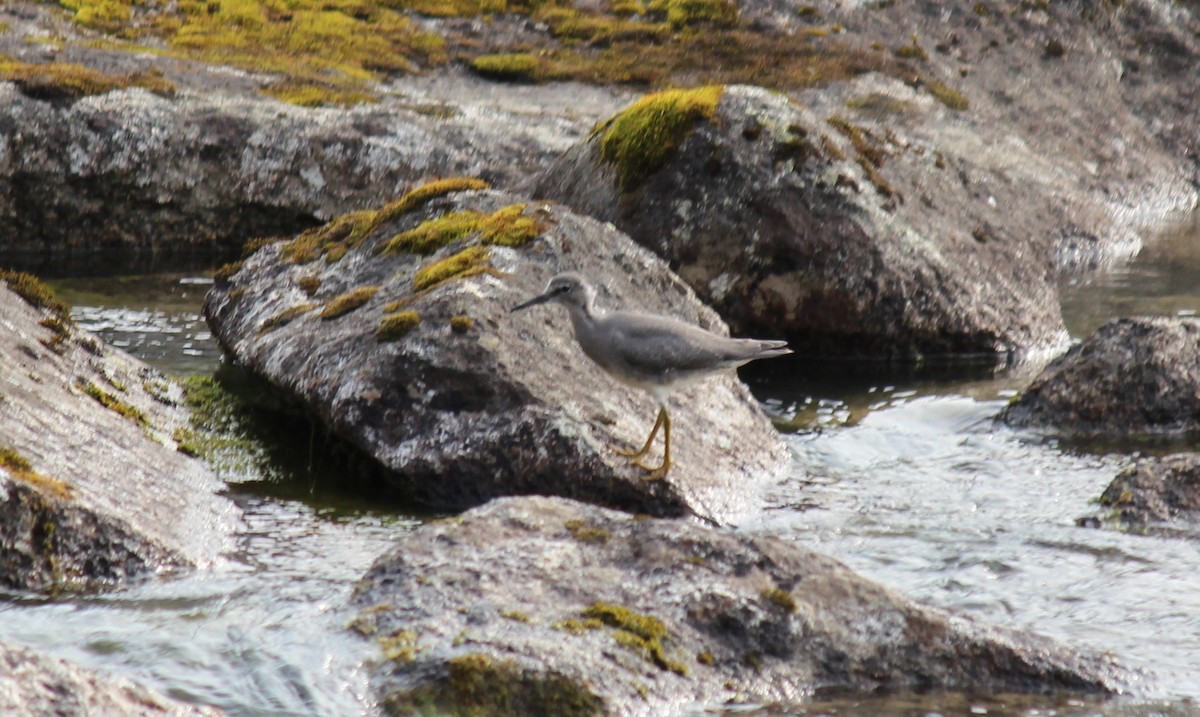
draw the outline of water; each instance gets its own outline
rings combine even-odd
[[[1142,675],[1130,700],[1096,704],[1056,696],[942,695],[838,698],[799,706],[748,707],[728,714],[778,715],[1081,714],[1200,715],[1200,543],[1177,536],[1136,535],[1075,527],[1114,474],[1134,457],[1113,448],[1086,449],[996,425],[993,418],[1037,368],[1000,369],[984,362],[885,368],[873,363],[825,365],[797,361],[789,366],[793,378],[749,376],[754,390],[786,436],[794,454],[792,473],[771,490],[769,510],[741,527],[777,534],[832,556],[922,602],[964,611],[987,622],[1031,629],[1085,650],[1110,653]],[[237,552],[215,570],[166,581],[150,581],[108,594],[52,600],[17,595],[0,604],[0,638],[122,674],[181,698],[219,705],[234,715],[357,715],[374,709],[353,637],[342,630],[351,617],[342,608],[355,581],[398,535],[420,523],[416,516],[355,500],[331,488],[338,476],[319,479],[291,467],[268,476],[238,475],[233,494],[246,513]],[[76,321],[171,373],[210,373],[220,364],[219,352],[197,311],[206,287],[200,275],[174,273],[129,279],[60,279],[54,286],[75,308]],[[1200,232],[1194,228],[1154,244],[1136,263],[1103,275],[1063,279],[1064,310],[1072,335],[1080,338],[1111,316],[1141,313],[1175,315],[1200,311]]]

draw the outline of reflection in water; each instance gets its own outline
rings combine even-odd
[[[1128,448],[1064,444],[995,425],[993,418],[1037,369],[968,362],[902,367],[851,361],[828,365],[794,359],[743,374],[786,436],[794,456],[791,474],[771,489],[767,509],[740,528],[775,534],[828,554],[922,602],[963,611],[989,623],[1032,629],[1087,651],[1111,653],[1144,676],[1130,688],[1140,701],[1090,704],[1055,696],[1017,697],[998,695],[823,696],[808,705],[736,708],[728,714],[776,715],[1081,714],[1194,715],[1200,694],[1200,550],[1195,541],[1075,527],[1114,474],[1133,459]],[[341,611],[353,583],[415,518],[351,501],[328,487],[341,479],[316,480],[301,467],[284,470],[284,476],[242,474],[235,498],[246,510],[239,552],[213,571],[163,582],[153,580],[111,594],[51,600],[14,597],[0,607],[0,637],[128,675],[184,698],[221,705],[234,715],[355,715],[373,709],[358,662],[362,645],[342,629],[350,616]],[[220,356],[198,313],[204,286],[175,275],[134,280],[60,281],[55,288],[75,306],[76,320],[170,372],[212,374]],[[1195,234],[1170,246],[1152,245],[1141,260],[1108,274],[1064,278],[1063,297],[1068,327],[1076,339],[1113,315],[1132,313],[1186,314],[1200,310],[1200,275]]]

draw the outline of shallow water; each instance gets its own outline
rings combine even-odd
[[[858,715],[1001,714],[1200,714],[1200,542],[1182,537],[1143,536],[1075,527],[1075,519],[1094,510],[1092,501],[1131,456],[1112,447],[1085,449],[995,425],[992,418],[1030,378],[1035,367],[1001,369],[977,362],[890,368],[871,363],[826,365],[797,361],[786,366],[793,378],[749,376],[752,386],[786,436],[794,454],[792,472],[770,491],[770,508],[741,527],[781,535],[828,554],[922,602],[958,609],[992,623],[1032,629],[1086,650],[1110,653],[1142,674],[1131,699],[1096,705],[1068,698],[940,695],[832,699],[805,705],[738,708],[728,714]],[[419,524],[419,518],[359,502],[326,488],[337,476],[313,476],[294,466],[261,475],[239,473],[233,495],[246,511],[237,553],[211,571],[164,581],[149,581],[109,594],[52,600],[15,595],[0,603],[0,639],[33,646],[91,666],[116,671],[180,697],[223,707],[233,715],[357,715],[373,709],[353,637],[342,629],[352,616],[341,610],[355,581],[398,534]],[[53,282],[80,324],[171,373],[211,373],[219,363],[219,352],[198,313],[206,281],[199,272],[129,278],[64,279]],[[1080,337],[1110,316],[1136,313],[1185,314],[1200,311],[1200,231],[1163,241],[1130,266],[1104,275],[1063,279],[1064,309],[1073,336]]]

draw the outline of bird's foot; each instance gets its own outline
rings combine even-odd
[[[663,479],[673,464],[666,461],[661,465],[656,467],[648,466],[639,460],[635,460],[632,464],[646,471],[647,475],[642,477],[644,481],[655,481]]]

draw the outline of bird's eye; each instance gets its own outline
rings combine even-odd
[[[559,294],[565,293],[565,292],[569,291],[570,287],[564,284],[565,285],[560,285],[554,288],[554,293]]]

